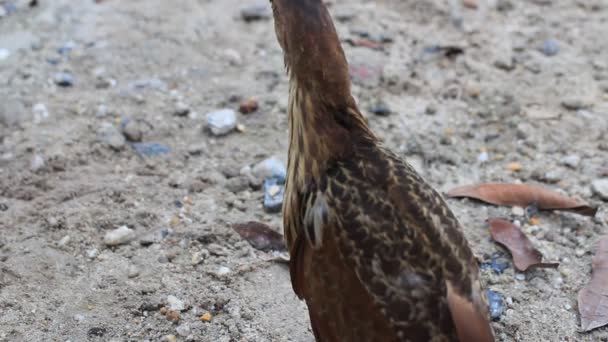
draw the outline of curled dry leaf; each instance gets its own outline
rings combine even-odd
[[[539,209],[548,210],[564,210],[574,212],[582,215],[595,216],[598,207],[593,207],[583,201],[565,196],[558,193],[538,186],[526,184],[486,183],[483,184],[464,186],[454,188],[447,193],[447,197],[465,197],[472,198],[496,205],[509,205],[523,207],[534,205]]]
[[[581,327],[585,332],[608,324],[608,234],[600,239],[596,253],[593,258],[592,271],[592,276],[591,281],[578,293],[578,305],[581,318]]]
[[[236,224],[232,227],[240,236],[251,244],[255,248],[259,250],[271,250],[282,251],[286,249],[283,239],[283,236],[264,224],[259,222],[250,221],[246,223]]]
[[[498,218],[493,218],[488,220],[492,237],[495,241],[506,247],[510,252],[512,256],[515,268],[520,271],[525,271],[532,267],[536,267],[553,268],[557,267],[560,263],[550,263],[542,262],[542,255],[532,244],[522,231],[510,221]]]

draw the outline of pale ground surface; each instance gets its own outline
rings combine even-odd
[[[270,256],[252,248],[230,229],[231,223],[258,220],[280,230],[280,215],[263,213],[261,191],[239,175],[239,169],[273,155],[286,159],[286,106],[287,82],[271,19],[247,23],[240,18],[240,9],[251,3],[237,0],[143,1],[44,0],[33,10],[19,4],[15,13],[0,19],[0,46],[11,54],[0,62],[0,107],[15,106],[25,113],[14,126],[0,125],[0,341],[157,341],[174,334],[179,340],[216,341],[312,341],[305,306],[292,294],[287,268],[281,263],[263,261]],[[501,275],[483,274],[489,287],[505,296],[508,308],[494,325],[500,341],[608,341],[608,329],[580,334],[576,295],[588,280],[594,243],[606,230],[606,203],[591,192],[591,184],[607,168],[608,94],[608,3],[602,0],[499,1],[499,10],[494,1],[476,11],[462,8],[463,30],[453,26],[447,0],[333,1],[332,12],[344,19],[336,24],[342,39],[357,39],[356,30],[388,35],[394,40],[381,51],[346,45],[346,53],[355,67],[368,69],[370,76],[357,78],[353,91],[373,127],[389,147],[401,153],[434,185],[444,192],[455,185],[484,181],[530,181],[561,189],[602,207],[595,219],[564,213],[540,213],[540,225],[524,229],[548,260],[561,260],[560,268],[517,274],[511,266]],[[167,155],[143,160],[128,146],[117,152],[97,141],[97,132],[104,122],[118,125],[126,117],[143,121],[144,141],[168,144],[172,151]],[[501,249],[491,241],[484,220],[491,216],[515,217],[510,208],[496,208],[468,201],[450,200],[476,253],[483,259]],[[257,96],[261,105],[259,112],[238,118],[247,131],[216,139],[202,130],[205,112],[239,105],[231,98]],[[106,232],[124,224],[135,230],[138,237],[129,244],[109,249],[102,243]],[[171,295],[185,302],[179,325],[168,321],[159,311]],[[465,52],[450,60],[427,49],[435,45],[459,45]],[[52,79],[58,71],[70,71],[74,77],[73,88],[57,88]],[[395,112],[387,117],[376,116],[367,109],[381,99]],[[189,117],[173,116],[177,96],[196,112]],[[553,57],[538,51],[548,37],[556,40],[560,51]],[[160,78],[170,90],[152,82],[140,91],[128,86],[132,81]],[[34,118],[31,107],[41,102],[48,108],[49,118]],[[117,81],[115,86],[98,90],[96,75]],[[70,56],[60,56],[56,50],[70,40],[75,44]],[[36,153],[46,162],[36,173],[29,167]],[[560,104],[564,99],[581,106],[585,109],[571,111]],[[522,171],[513,173],[504,166],[511,162],[521,163]],[[481,164],[477,158],[483,148],[487,149],[490,161]],[[174,202],[188,196],[192,202],[179,209]],[[197,318],[209,310],[214,316],[207,324]],[[158,237],[149,247],[139,244],[151,234]],[[95,115],[100,105],[108,107],[106,117]],[[191,265],[194,254],[205,257],[199,265]],[[220,274],[220,267],[229,267],[229,274]],[[571,167],[562,161],[570,155]]]

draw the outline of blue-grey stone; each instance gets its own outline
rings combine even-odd
[[[133,143],[132,146],[140,156],[145,157],[151,157],[170,153],[170,147],[166,145],[158,143]]]
[[[486,295],[488,299],[490,315],[493,320],[499,319],[505,309],[505,306],[503,296],[499,293],[490,289],[486,290]]]
[[[261,180],[263,179],[274,178],[280,179],[284,181],[286,178],[286,174],[287,172],[286,167],[282,161],[278,158],[275,155],[260,162],[253,167],[252,172],[254,176]]]
[[[540,51],[547,56],[554,56],[558,54],[559,50],[559,45],[557,41],[555,39],[549,38],[544,41],[541,46]]]
[[[264,186],[264,208],[266,212],[271,213],[276,213],[281,211],[284,195],[285,188],[284,185],[284,180],[276,178],[270,178],[265,181]]]
[[[496,253],[491,256],[490,261],[481,264],[480,268],[483,270],[491,270],[496,274],[502,274],[509,266],[509,262],[506,258],[505,259],[501,253]]]

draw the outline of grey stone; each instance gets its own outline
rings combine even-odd
[[[104,239],[104,244],[108,246],[117,246],[129,242],[134,236],[134,231],[126,226],[122,226],[114,230],[109,231],[105,234]]]
[[[217,111],[211,112],[206,115],[207,126],[212,134],[218,136],[225,135],[229,133],[235,129],[237,124],[237,119],[236,112],[231,109],[224,109]]]
[[[33,172],[37,172],[41,170],[45,167],[45,161],[43,157],[38,154],[37,154],[35,155],[34,155],[30,162],[30,170]]]
[[[592,182],[592,191],[602,199],[606,201],[608,201],[608,178],[600,178],[602,179],[597,179],[593,181]]]
[[[276,156],[273,156],[262,161],[255,165],[251,171],[256,178],[264,180],[273,177],[285,180],[287,171],[285,164]]]
[[[581,158],[577,155],[569,155],[564,157],[560,160],[562,164],[574,169],[577,168],[580,163]]]
[[[97,135],[97,139],[102,143],[117,151],[125,148],[126,143],[126,139],[116,127],[110,123],[104,122],[98,130]]]
[[[6,100],[0,101],[0,122],[8,127],[18,125],[24,121],[26,117],[26,112],[24,104],[20,101],[16,99],[8,98],[4,95],[0,95],[0,96]]]

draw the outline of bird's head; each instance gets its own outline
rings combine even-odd
[[[350,85],[347,62],[330,15],[322,0],[270,0],[272,6],[275,23],[275,29],[278,41],[284,52],[286,66],[290,73],[291,77],[296,79],[300,85],[308,84],[319,91],[338,90],[350,92]]]

